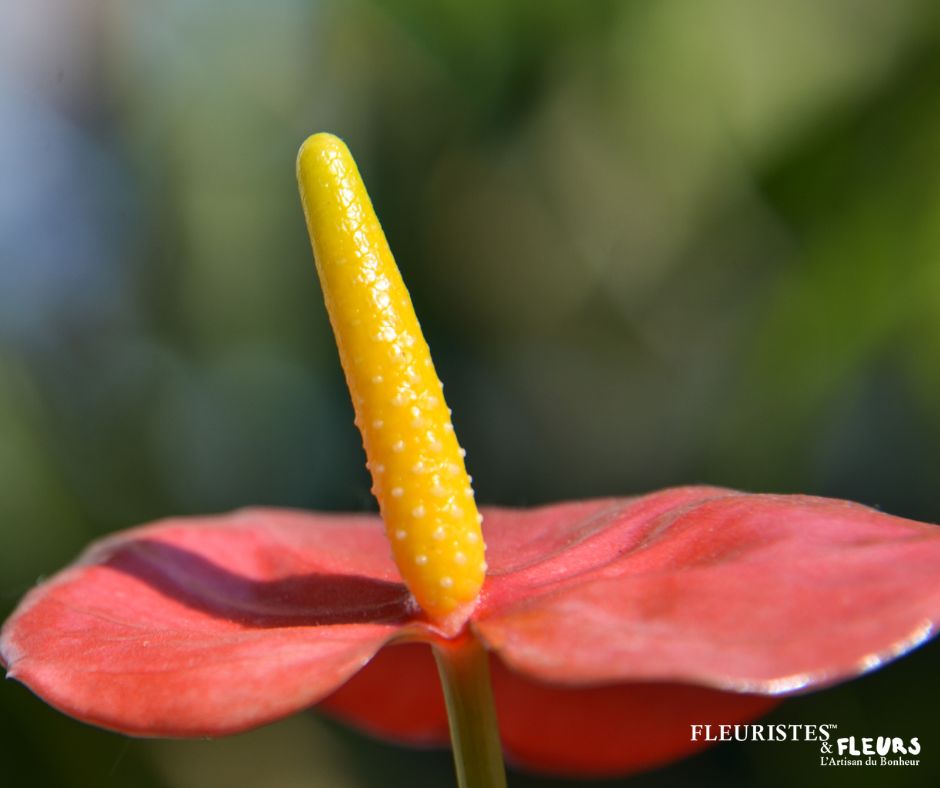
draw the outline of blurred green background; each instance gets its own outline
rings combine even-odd
[[[0,8],[0,613],[98,534],[168,514],[210,512],[256,503],[327,509],[374,508],[296,197],[293,157],[306,134],[327,129],[344,137],[357,157],[433,348],[482,502],[525,505],[571,497],[625,494],[699,480],[744,489],[843,496],[918,519],[940,521],[940,6],[930,0],[620,0],[437,0],[271,0],[33,0]],[[311,714],[218,742],[147,742],[99,732],[59,716],[11,681],[0,686],[0,757],[6,786],[276,787],[452,784],[449,753],[413,753],[370,741]],[[784,704],[772,721],[836,722],[846,734],[920,737],[925,752],[916,770],[819,769],[812,744],[734,744],[628,782],[634,786],[832,784],[914,786],[939,785],[936,645],[862,680]],[[512,774],[513,787],[569,785]]]

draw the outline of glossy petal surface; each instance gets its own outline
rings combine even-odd
[[[781,693],[836,681],[869,670],[926,640],[940,616],[940,527],[896,518],[850,502],[801,496],[750,495],[710,488],[676,488],[636,499],[573,505],[567,517],[561,508],[537,510],[518,516],[510,529],[503,511],[488,518],[494,570],[474,624],[486,643],[516,671],[546,682],[561,684],[605,684],[635,680],[677,681],[748,692]],[[503,538],[526,545],[521,558],[500,543]]]

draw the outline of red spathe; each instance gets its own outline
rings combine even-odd
[[[773,695],[829,684],[871,669],[927,639],[940,615],[940,528],[894,517],[851,503],[799,496],[748,495],[716,488],[686,486],[632,499],[606,499],[523,510],[483,509],[490,573],[469,626],[493,653],[493,682],[503,739],[510,757],[531,769],[572,774],[611,774],[661,763],[701,747],[690,740],[688,724],[750,720],[774,704]],[[324,708],[375,733],[411,743],[446,742],[446,718],[427,646],[393,646],[368,663],[385,644],[433,640],[442,634],[416,610],[397,574],[377,516],[312,514],[286,510],[247,510],[224,516],[169,520],[119,533],[92,546],[77,562],[30,592],[2,629],[0,653],[9,673],[57,708],[85,721],[136,735],[195,736],[226,734],[254,727],[325,700]]]

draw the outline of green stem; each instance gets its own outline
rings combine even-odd
[[[435,644],[434,649],[445,697],[459,788],[506,788],[506,777],[490,679],[487,652],[473,635],[465,635],[454,641]]]

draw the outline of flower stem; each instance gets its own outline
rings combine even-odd
[[[506,788],[506,777],[490,679],[487,651],[473,635],[464,635],[457,640],[436,644],[434,650],[446,702],[453,750],[459,788]]]

